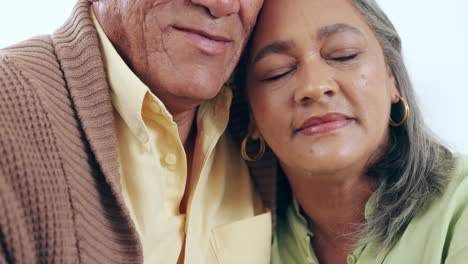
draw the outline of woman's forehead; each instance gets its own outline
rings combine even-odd
[[[365,27],[367,24],[360,14],[350,1],[346,0],[294,0],[294,4],[289,1],[267,0],[261,13],[259,18],[255,35],[255,39],[260,39],[276,38],[279,36],[285,36],[296,33],[307,34],[314,34],[314,38],[319,32],[318,28],[336,24],[348,24],[355,28]]]
[[[266,46],[276,42],[295,42],[304,43],[304,40],[308,40],[319,41],[329,34],[339,31],[348,31],[369,37],[373,36],[373,32],[369,27],[365,19],[353,5],[351,1],[347,0],[294,0],[294,4],[288,1],[267,0],[258,21],[257,27],[252,42],[252,54],[256,53],[261,49]]]

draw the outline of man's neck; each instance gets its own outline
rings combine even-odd
[[[187,153],[187,148],[190,148],[191,140],[194,140],[196,135],[196,120],[195,122],[196,117],[197,107],[192,109],[181,112],[175,113],[171,113],[174,121],[177,124],[179,136],[182,143]]]
[[[184,195],[181,201],[180,208],[180,213],[185,214],[187,208],[188,202],[190,195],[190,187],[192,183],[193,179],[191,171],[192,169],[193,158],[193,154],[195,150],[195,146],[197,134],[196,117],[197,108],[192,109],[194,110],[189,111],[185,111],[173,114],[172,114],[174,122],[178,125],[178,131],[180,139],[184,147],[186,155],[187,173]]]

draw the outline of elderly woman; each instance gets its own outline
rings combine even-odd
[[[266,142],[278,159],[281,172],[287,179],[287,184],[278,184],[278,197],[277,226],[272,255],[272,263],[358,263],[362,264],[371,263],[468,263],[468,159],[455,155],[430,135],[419,111],[402,57],[400,39],[392,24],[373,0],[302,0],[286,1],[268,0],[264,6],[238,78],[239,86],[244,85],[251,108],[250,127],[242,145],[243,158],[252,161],[261,159]],[[259,153],[245,151],[258,139]]]

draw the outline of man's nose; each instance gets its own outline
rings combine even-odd
[[[339,88],[336,82],[329,72],[321,67],[306,67],[307,69],[302,73],[301,80],[298,87],[294,90],[294,101],[298,104],[302,105],[314,102],[319,102],[325,98],[334,96],[338,92]]]
[[[191,2],[197,5],[205,7],[213,17],[219,18],[222,17],[239,12],[240,6],[239,0],[191,0]]]

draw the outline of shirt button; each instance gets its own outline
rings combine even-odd
[[[353,255],[348,255],[347,258],[347,263],[350,264],[355,264],[357,261],[356,257]]]
[[[177,161],[177,159],[175,155],[173,154],[167,154],[165,158],[165,162],[170,165],[175,165]]]

